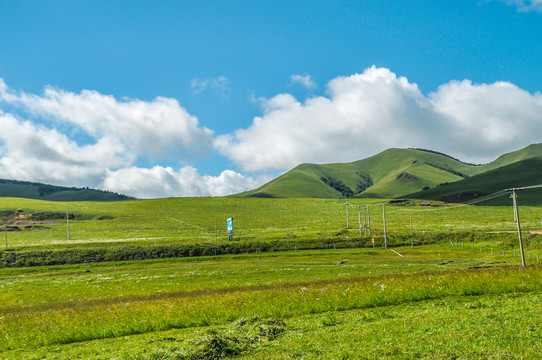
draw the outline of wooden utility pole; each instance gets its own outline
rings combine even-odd
[[[67,210],[66,214],[67,224],[67,239],[69,242],[70,238],[70,234],[69,217],[69,213]]]
[[[504,191],[512,192],[513,205],[514,211],[514,217],[517,223],[518,235],[522,263],[522,267],[526,266],[524,253],[522,241],[522,237],[520,223],[519,214],[516,197],[516,191],[520,191],[524,189],[522,188],[510,188],[512,189],[507,189]]]

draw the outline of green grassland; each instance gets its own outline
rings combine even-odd
[[[53,202],[19,199],[2,199],[0,215],[20,231],[8,231],[8,248],[1,253],[87,249],[112,249],[137,246],[151,249],[174,244],[271,244],[281,251],[258,251],[257,247],[241,254],[82,263],[62,265],[0,268],[0,359],[213,359],[226,358],[267,359],[345,359],[349,358],[382,359],[518,359],[537,358],[541,352],[542,238],[536,233],[541,229],[542,207],[520,206],[528,267],[521,270],[516,230],[511,206],[449,206],[417,201],[385,202],[387,237],[395,252],[383,247],[383,201],[378,199],[348,199],[349,225],[346,229],[346,201],[329,199],[273,199],[228,197],[143,200],[116,202]],[[372,236],[360,236],[358,228],[358,205],[370,209]],[[236,235],[233,241],[227,240],[225,219],[233,216]],[[69,241],[65,212],[71,214]],[[315,248],[290,247],[294,244],[314,244]],[[340,248],[351,242],[356,248]]]
[[[324,358],[351,357],[379,358],[392,354],[402,354],[403,358],[449,358],[453,355],[471,358],[483,358],[485,353],[504,359],[511,355],[532,357],[540,349],[540,345],[524,348],[514,343],[515,339],[535,345],[540,336],[538,305],[542,299],[542,267],[535,266],[517,271],[516,260],[511,254],[503,256],[466,248],[439,245],[416,248],[398,248],[403,258],[386,249],[348,250],[329,250],[189,259],[51,267],[42,268],[40,272],[26,273],[23,268],[2,270],[0,357],[8,359],[19,358],[138,358],[143,359],[222,358],[218,354],[263,358]],[[473,333],[490,333],[504,319],[519,327],[502,327],[488,339],[473,339]],[[472,317],[492,320],[491,328],[476,322]],[[409,328],[421,335],[416,342],[411,342]],[[515,307],[525,310],[520,315],[508,307]],[[446,339],[457,345],[445,344]]]
[[[0,215],[8,211],[21,213],[22,218],[0,216],[0,221],[8,221],[8,230],[18,226],[19,231],[9,231],[7,235],[9,249],[30,248],[43,249],[107,244],[111,246],[128,244],[207,243],[227,243],[226,218],[234,217],[235,240],[261,241],[291,239],[319,239],[359,237],[358,218],[364,223],[364,214],[357,209],[368,204],[372,235],[381,238],[383,231],[383,199],[348,199],[349,229],[347,229],[345,200],[319,199],[271,199],[226,197],[222,198],[179,198],[114,202],[69,202],[65,203],[3,198],[0,207]],[[428,202],[414,201],[405,205],[396,204],[386,205],[386,222],[388,235],[407,235],[412,234],[484,231],[514,231],[516,227],[511,207],[457,206],[447,206],[437,203],[432,206],[421,206]],[[525,231],[541,229],[542,209],[537,207],[522,206],[520,212],[522,227]],[[30,214],[37,212],[53,212],[59,214],[60,219],[32,222]],[[67,212],[76,218],[69,221],[70,239],[67,238],[67,221],[61,217]],[[525,201],[521,193],[518,201],[520,205]]]

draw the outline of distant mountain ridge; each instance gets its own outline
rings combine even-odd
[[[528,183],[537,179],[538,167],[530,169],[520,163],[530,159],[542,156],[542,144],[532,144],[523,149],[505,154],[488,164],[478,165],[466,163],[445,154],[425,149],[402,149],[392,148],[368,158],[353,162],[326,164],[301,164],[275,179],[256,189],[239,194],[239,196],[279,198],[297,197],[302,198],[394,198],[431,195],[428,198],[442,200],[446,195],[449,200],[455,199],[450,193],[439,195],[445,184],[457,184],[457,191],[464,194],[456,198],[466,199],[466,194],[486,193],[491,189],[512,184]],[[496,177],[488,174],[480,183],[474,179],[491,171],[503,168]],[[469,189],[470,184],[477,184],[478,189]],[[507,166],[518,163],[516,168]],[[487,189],[483,188],[482,184],[487,184]],[[528,164],[533,166],[534,161]]]
[[[54,201],[117,201],[134,199],[133,197],[108,191],[86,188],[66,187],[33,182],[13,180],[4,179],[0,179],[0,197],[13,197]]]

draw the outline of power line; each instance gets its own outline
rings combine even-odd
[[[501,190],[494,193],[487,195],[483,196],[479,198],[467,201],[460,204],[469,205],[473,205],[478,203],[487,201],[504,196],[506,194],[505,190]]]
[[[471,200],[459,203],[454,203],[445,207],[432,208],[428,209],[419,209],[415,211],[435,211],[451,209],[462,206],[473,205],[483,202],[491,200],[504,196],[508,194],[510,189],[506,189],[504,190],[500,190],[490,194]],[[538,188],[542,188],[542,183],[537,185],[533,185],[524,187],[514,188],[517,190],[521,190]],[[402,210],[406,211],[412,209],[404,209],[399,206],[393,204],[387,203],[387,205]]]
[[[523,190],[527,189],[538,188],[542,187],[542,184],[538,184],[540,185],[535,185],[523,187],[515,188],[517,190]],[[507,189],[504,191],[513,190],[511,189]]]

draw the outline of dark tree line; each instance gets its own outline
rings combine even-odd
[[[88,187],[79,188],[75,187],[68,187],[52,185],[40,183],[25,181],[12,180],[4,179],[0,179],[0,184],[16,185],[25,186],[37,187],[39,195],[42,197],[50,195],[57,192],[66,191],[71,191],[75,192],[89,190],[93,191],[97,193],[106,194],[110,194],[114,195],[120,200],[124,200],[135,199],[129,196],[105,190],[91,189]]]
[[[321,177],[321,180],[329,186],[337,191],[341,193],[342,196],[346,198],[351,197],[355,194],[354,193],[351,188],[350,188],[341,181],[333,178],[331,177]]]

